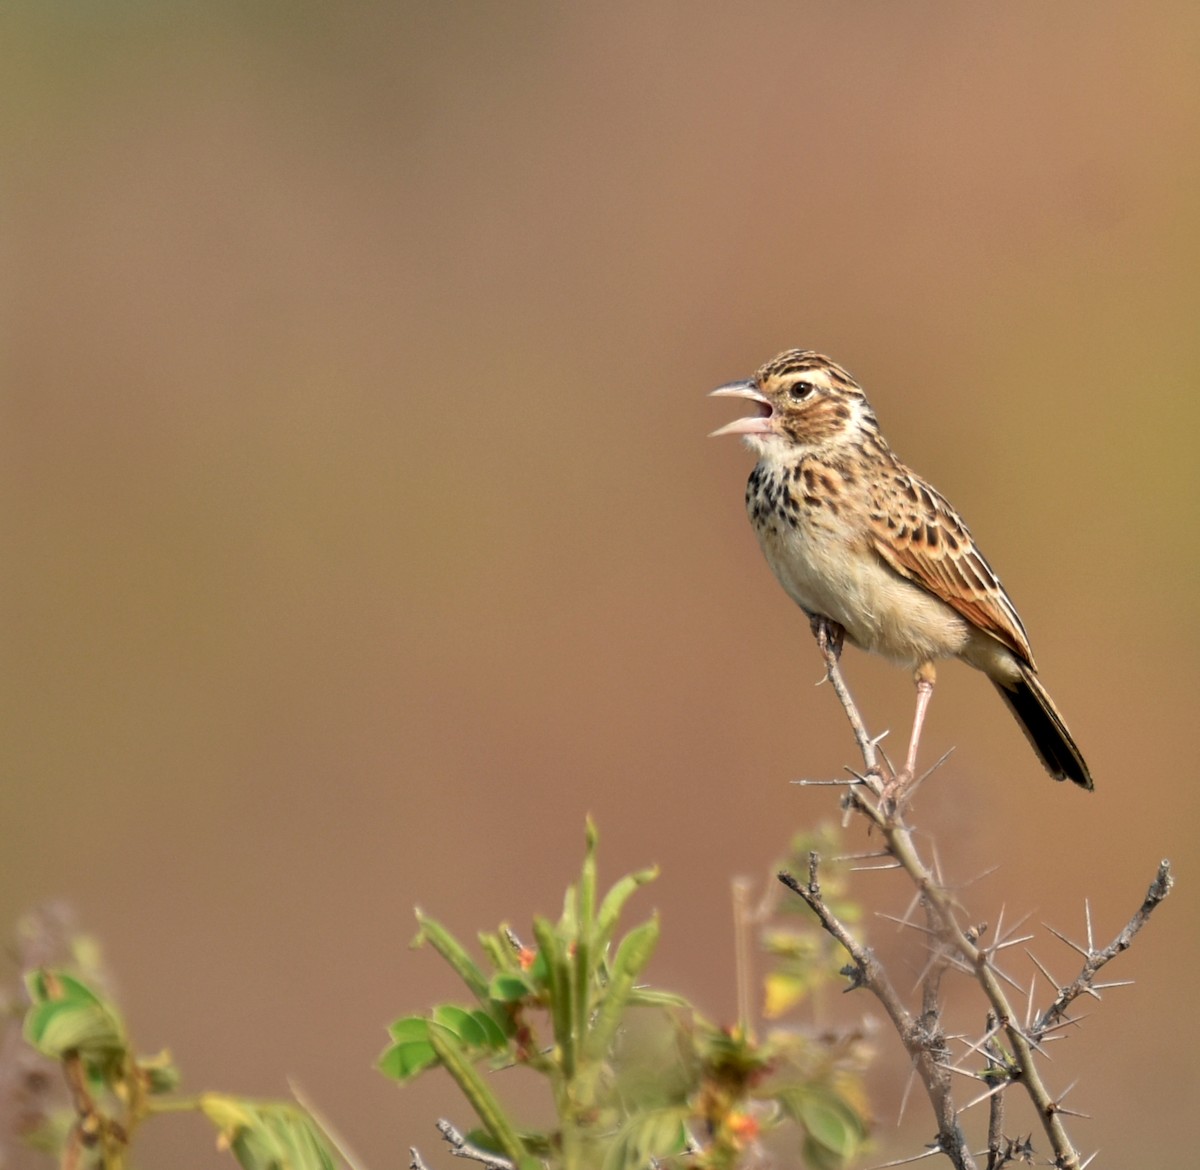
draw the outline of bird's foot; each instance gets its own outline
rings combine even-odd
[[[891,817],[900,813],[910,796],[909,788],[913,779],[913,773],[908,767],[893,773],[884,781],[879,799],[881,811],[887,816]]]
[[[831,655],[835,661],[839,660],[844,645],[845,635],[845,629],[836,621],[818,614],[809,614],[810,627],[822,653]]]

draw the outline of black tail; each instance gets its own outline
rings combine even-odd
[[[1022,665],[1023,678],[1011,689],[997,682],[996,687],[1010,708],[1032,746],[1051,775],[1057,780],[1068,779],[1090,791],[1094,786],[1088,767],[1056,707],[1033,670]]]

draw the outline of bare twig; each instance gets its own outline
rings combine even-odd
[[[826,664],[828,679],[845,711],[869,774],[877,769],[877,741],[871,738],[852,698],[840,669],[839,660],[844,632],[833,623],[823,618],[813,618],[813,631]]]
[[[1169,860],[1163,859],[1141,905],[1118,935],[1100,951],[1093,950],[1090,918],[1088,914],[1088,932],[1089,942],[1083,966],[1079,974],[1069,985],[1059,985],[1057,996],[1030,1031],[1039,1036],[1066,1018],[1067,1009],[1074,1000],[1084,993],[1096,994],[1094,980],[1097,973],[1116,956],[1131,946],[1134,937],[1148,921],[1151,914],[1170,892],[1174,883]]]
[[[486,1150],[467,1141],[464,1135],[459,1131],[446,1119],[439,1119],[436,1124],[440,1133],[449,1146],[453,1156],[469,1159],[478,1162],[487,1170],[515,1170],[514,1163],[509,1159],[499,1154]]]
[[[997,1093],[991,1099],[989,1109],[987,1170],[1002,1170],[1004,1155],[1004,1093]],[[995,1041],[995,1036],[999,1026],[994,1014],[989,1012],[987,1018],[987,1037],[983,1046],[988,1062],[988,1071],[1004,1068],[999,1048]]]
[[[981,944],[987,925],[964,926],[961,907],[937,871],[921,858],[901,802],[894,799],[879,762],[878,738],[871,737],[840,670],[841,629],[822,619],[813,619],[813,630],[826,666],[827,677],[844,710],[865,766],[863,774],[850,770],[856,782],[847,787],[842,807],[863,816],[883,837],[884,851],[912,880],[927,921],[922,929],[905,914],[901,924],[917,927],[930,938],[931,958],[918,980],[922,998],[921,1014],[916,1017],[896,990],[882,964],[831,912],[821,897],[818,855],[810,853],[807,883],[783,872],[779,879],[800,896],[852,958],[850,989],[865,987],[879,1000],[902,1040],[934,1110],[939,1135],[930,1152],[945,1153],[959,1170],[973,1170],[976,1164],[962,1132],[950,1087],[951,1064],[942,1025],[941,980],[948,969],[966,970],[980,986],[989,1004],[989,1030],[982,1044],[993,1086],[969,1104],[990,1100],[987,1157],[989,1170],[1033,1157],[1031,1138],[1008,1138],[1003,1135],[1004,1090],[1019,1082],[1034,1106],[1053,1153],[1056,1170],[1081,1170],[1080,1158],[1064,1128],[1062,1117],[1075,1114],[1049,1093],[1035,1058],[1050,1033],[1071,1022],[1066,1009],[1083,993],[1099,998],[1095,975],[1125,949],[1172,887],[1169,863],[1164,860],[1139,910],[1110,944],[1098,952],[1094,946],[1090,907],[1086,908],[1087,946],[1076,945],[1055,932],[1084,957],[1084,965],[1072,984],[1059,985],[1040,962],[1033,960],[1058,991],[1054,1002],[1032,1023],[1032,986],[1023,1024],[1009,1001],[1003,981],[1026,994],[1019,984],[995,966],[995,954],[1029,939],[1015,936],[1019,923],[1005,937],[999,924],[990,945]],[[1010,1052],[1004,1055],[996,1039],[1002,1032]]]
[[[779,873],[780,881],[800,896],[818,918],[824,929],[844,947],[854,963],[850,970],[851,988],[866,987],[879,1000],[904,1044],[930,1099],[938,1124],[937,1150],[947,1153],[958,1170],[976,1170],[976,1164],[970,1154],[953,1105],[949,1076],[940,1065],[940,1057],[944,1049],[944,1036],[929,1033],[925,1021],[914,1018],[893,985],[885,969],[869,948],[859,942],[829,909],[823,900],[818,877],[819,855],[814,852],[809,855],[808,880],[805,884],[786,871]]]

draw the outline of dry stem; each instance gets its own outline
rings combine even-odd
[[[829,624],[817,619],[813,628],[827,668],[827,676],[845,712],[866,767],[848,786],[844,804],[880,831],[887,853],[902,867],[918,891],[934,953],[922,977],[922,1011],[914,1015],[871,950],[856,940],[824,903],[819,885],[819,856],[811,853],[806,883],[787,873],[778,876],[811,907],[825,930],[843,946],[852,959],[851,987],[865,987],[879,1000],[900,1037],[929,1098],[938,1127],[935,1150],[945,1153],[959,1170],[976,1170],[975,1158],[968,1147],[958,1119],[966,1107],[955,1106],[950,1074],[953,1068],[941,1022],[940,981],[949,966],[970,972],[982,990],[989,1004],[988,1031],[980,1045],[967,1045],[986,1056],[987,1075],[970,1074],[986,1084],[987,1091],[970,1103],[991,1099],[987,1153],[989,1170],[1028,1150],[1030,1142],[1003,1137],[1003,1093],[1013,1084],[1021,1084],[1033,1104],[1054,1155],[1053,1166],[1061,1170],[1082,1170],[1082,1162],[1063,1125],[1064,1108],[1045,1086],[1036,1059],[1049,1032],[1069,1021],[1067,1009],[1082,993],[1098,997],[1095,975],[1128,946],[1173,885],[1168,862],[1163,860],[1140,908],[1111,943],[1098,951],[1093,947],[1089,915],[1087,947],[1072,944],[1085,958],[1080,974],[1069,984],[1057,985],[1055,999],[1043,1013],[1022,1025],[1004,986],[1005,977],[993,961],[1002,939],[985,948],[980,942],[987,925],[962,926],[960,906],[920,856],[900,802],[892,800],[878,762],[878,750],[848,689],[839,666],[840,641]],[[1005,1056],[995,1040],[1002,1033],[1011,1051]]]

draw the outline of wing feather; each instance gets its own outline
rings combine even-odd
[[[996,574],[975,545],[968,529],[947,501],[937,491],[906,470],[883,482],[888,486],[875,500],[871,518],[871,539],[877,553],[892,569],[942,600],[973,625],[991,635],[1033,667],[1033,657],[1022,621]]]

